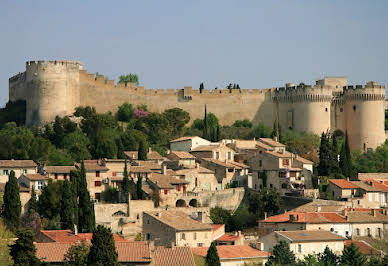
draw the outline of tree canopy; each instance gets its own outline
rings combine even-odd
[[[94,229],[90,250],[88,257],[88,265],[110,265],[108,266],[118,265],[118,255],[115,246],[115,244],[111,230],[99,224],[95,230]]]
[[[6,183],[5,188],[3,199],[4,201],[3,206],[3,210],[2,215],[6,224],[9,228],[13,230],[17,229],[19,225],[19,221],[21,213],[21,204],[19,190],[19,184],[15,176],[15,173],[12,169],[9,175],[9,179]]]

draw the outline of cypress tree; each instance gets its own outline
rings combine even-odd
[[[327,245],[323,252],[318,254],[318,260],[322,262],[324,266],[331,266],[338,265],[339,261],[339,260],[338,256],[334,253],[333,252]]]
[[[341,257],[341,261],[342,265],[357,266],[361,266],[365,265],[367,260],[366,259],[363,254],[359,251],[358,247],[356,247],[354,243],[350,243],[352,244],[348,246],[345,246]]]
[[[90,251],[88,257],[88,265],[107,265],[109,266],[118,265],[118,255],[116,250],[115,245],[114,239],[110,229],[106,228],[99,224],[93,233]]]
[[[205,84],[201,83],[199,89],[199,90],[201,94],[204,89],[204,85]]]
[[[127,202],[129,193],[130,191],[130,181],[128,177],[127,160],[125,160],[124,175],[123,179],[122,186],[123,193],[125,197],[125,202]]]
[[[140,176],[139,175],[138,180],[136,184],[136,189],[137,199],[142,200],[143,198],[142,182],[142,177]]]
[[[19,226],[19,222],[21,213],[21,204],[19,190],[19,184],[15,176],[15,172],[11,171],[9,175],[9,179],[6,183],[5,188],[3,200],[4,201],[3,206],[3,211],[2,215],[4,219],[4,221],[10,229],[14,230]]]
[[[87,189],[86,172],[83,160],[81,164],[81,168],[79,171],[79,196],[78,194],[79,199],[78,220],[79,228],[81,232],[93,232],[95,226],[95,222],[94,205],[90,198],[89,190]]]
[[[145,143],[144,140],[140,140],[139,144],[138,153],[138,159],[141,160],[146,160],[147,158],[147,148]]]
[[[36,195],[34,187],[32,187],[30,200],[28,201],[27,206],[27,212],[30,214],[34,213],[38,211],[38,204]]]
[[[60,213],[61,229],[71,229],[73,228],[76,221],[75,215],[76,217],[76,215],[74,207],[76,203],[74,199],[72,188],[68,180],[66,179],[63,184],[61,208]]]
[[[327,138],[327,134],[323,132],[321,136],[321,139],[319,151],[319,160],[318,171],[318,175],[322,176],[326,176],[329,175],[329,151],[330,153],[329,147],[329,143]]]
[[[334,134],[332,138],[332,143],[330,149],[330,174],[335,174],[339,173],[338,154],[338,149],[337,138]]]
[[[352,162],[351,159],[351,155],[350,151],[349,142],[348,134],[346,131],[345,138],[345,158],[347,174],[346,176],[349,177],[351,177],[353,172]]]
[[[207,252],[206,259],[206,265],[211,266],[219,266],[221,265],[219,256],[214,242],[212,242]]]
[[[217,140],[215,141],[220,141],[221,139],[221,133],[220,126],[221,125],[217,124],[216,132]]]
[[[34,236],[33,232],[29,229],[22,229],[17,232],[17,239],[14,244],[10,246],[10,254],[12,257],[15,265],[25,266],[26,265],[40,265],[40,262],[36,256],[36,249],[33,242],[34,240]]]
[[[204,115],[203,126],[203,137],[204,139],[208,139],[209,135],[208,137],[208,128],[207,113],[207,108],[205,103]]]

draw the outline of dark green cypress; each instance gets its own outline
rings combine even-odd
[[[217,250],[217,249],[214,242],[212,242],[207,252],[206,259],[206,265],[209,266],[219,266],[221,265],[219,256]]]
[[[321,136],[321,141],[319,151],[319,164],[317,168],[318,168],[318,175],[323,176],[328,176],[329,174],[329,151],[330,153],[329,147],[329,143],[327,138],[327,134],[323,132]]]
[[[111,266],[118,265],[118,255],[116,250],[115,245],[114,239],[110,229],[106,228],[99,224],[93,233],[90,251],[88,257],[88,265],[104,265]]]
[[[338,149],[337,138],[334,134],[332,137],[332,141],[330,149],[330,174],[335,174],[339,173],[338,154]]]
[[[365,265],[367,260],[366,259],[365,257],[359,250],[355,245],[354,243],[350,243],[352,244],[348,246],[345,246],[341,257],[341,261],[342,265],[361,266]]]
[[[136,185],[136,189],[137,199],[142,200],[143,198],[142,182],[142,177],[140,176],[138,176],[138,179]]]
[[[200,93],[202,93],[204,89],[204,85],[205,84],[201,83],[199,89]]]
[[[6,224],[11,230],[15,230],[19,226],[19,222],[21,213],[21,205],[19,188],[19,184],[15,176],[15,172],[11,171],[9,175],[9,179],[6,183],[5,188],[3,200],[4,201],[3,206],[3,211],[2,215]]]
[[[347,177],[352,177],[353,171],[351,156],[350,150],[349,143],[348,133],[346,131],[345,138],[345,157],[346,163]]]
[[[138,159],[141,160],[146,160],[147,158],[147,151],[148,153],[147,149],[146,144],[144,140],[140,140],[139,144],[138,153]]]
[[[125,160],[124,175],[122,183],[122,190],[125,197],[125,202],[127,202],[129,193],[130,191],[130,181],[128,177],[127,160]]]
[[[79,199],[78,220],[80,232],[93,232],[95,225],[95,220],[94,205],[91,200],[89,192],[87,188],[86,172],[83,160],[81,163],[81,168],[79,174],[80,179],[79,182],[79,196],[78,194]]]
[[[216,134],[217,136],[217,140],[215,141],[220,141],[221,139],[221,131],[220,126],[221,125],[217,124]]]
[[[208,128],[207,113],[207,108],[205,103],[204,116],[203,124],[204,122],[203,129],[203,137],[204,139],[208,139],[209,138],[208,133]]]
[[[27,206],[27,212],[31,214],[32,213],[34,213],[38,211],[38,204],[36,195],[34,187],[32,187],[30,200],[28,201]]]
[[[10,246],[10,254],[12,257],[14,263],[13,265],[23,266],[28,265],[33,266],[40,265],[40,262],[36,256],[36,249],[33,242],[34,240],[34,236],[33,232],[29,229],[22,229],[17,232],[17,239],[14,244]]]
[[[76,203],[74,199],[74,197],[71,185],[67,179],[66,179],[63,184],[62,194],[62,198],[60,214],[61,225],[61,229],[73,229],[74,225],[76,222],[76,215],[74,207],[75,207]]]

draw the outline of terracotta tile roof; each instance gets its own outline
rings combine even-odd
[[[268,145],[272,147],[285,147],[285,145],[270,138],[258,138],[259,142],[263,142],[263,143]]]
[[[175,172],[179,175],[193,173],[191,172],[206,173],[212,174],[215,172],[211,170],[201,166],[195,168],[191,168],[176,170]]]
[[[153,265],[158,266],[195,266],[195,264],[192,252],[190,248],[191,247],[178,247],[170,248],[160,247],[156,247],[154,255],[154,258]]]
[[[162,160],[165,158],[158,153],[159,152],[154,151],[149,151],[147,154],[147,160]]]
[[[314,164],[313,162],[298,155],[297,154],[295,160],[299,161],[305,164]]]
[[[172,159],[195,159],[196,157],[189,153],[184,151],[172,151],[171,153],[167,155],[167,158]]]
[[[228,163],[235,165],[242,168],[249,168],[249,166],[245,165],[245,164],[233,161],[228,161]]]
[[[131,173],[150,173],[153,171],[149,168],[144,166],[129,166],[128,168],[128,172]]]
[[[127,242],[117,242],[115,243],[118,254],[118,261],[121,263],[151,263],[151,256],[148,244],[142,241],[129,241]],[[72,244],[70,243],[51,242],[49,243],[34,243],[36,248],[36,254],[39,259],[45,262],[54,263],[63,262],[65,255]]]
[[[286,238],[292,242],[313,242],[318,241],[316,242],[327,241],[343,241],[347,239],[343,237],[331,232],[322,230],[297,230],[295,231],[275,231],[275,235],[276,234],[280,235]]]
[[[231,168],[240,169],[242,168],[238,166],[229,162],[230,161],[224,162],[216,159],[210,158],[202,158],[202,160],[221,166],[228,168]]]
[[[86,171],[108,171],[109,169],[105,166],[101,164],[99,160],[84,160],[84,163]],[[81,166],[81,164],[77,163],[74,165],[78,168],[82,167]]]
[[[152,161],[150,161],[135,160],[133,161],[136,166],[142,166],[150,168],[152,170],[160,170],[162,166],[157,163]]]
[[[388,173],[358,173],[358,179],[362,180],[367,179],[377,179],[388,180]]]
[[[20,168],[37,167],[37,164],[32,160],[0,160],[0,167],[2,168],[6,167],[13,168]]]
[[[180,211],[174,211],[171,210],[167,211],[162,211],[144,212],[147,214],[158,220],[163,223],[173,228],[177,231],[211,231],[213,227],[209,224],[205,224],[195,220],[190,217],[185,213]]]
[[[372,213],[373,211],[372,209],[362,210],[357,210],[357,209],[353,211],[348,211],[347,214],[350,223],[371,223],[375,222],[382,223],[388,223],[388,216],[382,214],[379,210],[375,210],[375,217]]]
[[[261,251],[257,249],[251,247],[247,245],[219,245],[221,246],[216,246],[218,254],[221,260],[231,259],[246,258],[265,258],[269,256],[269,252],[265,251]],[[205,257],[206,257],[207,253],[208,247],[200,247],[196,248],[192,248],[193,253],[200,256]]]
[[[76,170],[75,166],[46,166],[45,169],[46,173],[70,173],[71,170]]]
[[[344,208],[345,206],[339,202],[337,204],[331,203],[326,203],[328,204],[317,202],[310,202],[293,209],[292,211],[301,212],[317,212],[319,207],[320,211],[321,212],[341,212]]]
[[[124,151],[124,154],[129,158],[134,159],[138,159],[138,151]]]
[[[178,184],[188,184],[189,182],[183,179],[178,179],[169,175],[165,175],[158,173],[153,172],[152,174],[148,176],[148,179],[157,186],[162,189],[172,189],[175,188],[171,185]]]
[[[339,187],[343,189],[357,189],[358,187],[357,185],[352,183],[352,182],[342,179],[329,179],[329,183],[330,182]]]
[[[211,224],[213,232],[214,231],[215,231],[224,226],[224,224]]]
[[[269,217],[267,219],[258,221],[261,223],[274,223],[291,222],[291,216],[293,215],[294,219],[292,222],[295,223],[343,223],[347,222],[346,219],[337,213],[325,212],[301,212],[292,211]]]
[[[236,235],[228,233],[226,233],[221,236],[218,238],[214,240],[217,241],[224,241],[233,242],[238,240],[244,236],[240,235]]]
[[[381,192],[381,190],[379,188],[371,186],[361,181],[352,181],[350,182],[367,192]]]
[[[39,174],[23,174],[23,176],[30,180],[47,180],[48,178],[47,176]]]
[[[381,255],[381,252],[373,247],[368,243],[362,240],[346,240],[345,243],[346,246],[348,246],[352,244],[350,243],[354,243],[358,248],[361,253],[368,256],[369,255]]]
[[[184,136],[186,137],[181,137],[170,141],[170,143],[183,141],[190,140],[197,137],[199,138],[201,137],[195,136]]]
[[[373,180],[370,181],[373,187],[377,188],[382,191],[384,192],[388,192],[388,184],[384,184],[384,182],[380,182]]]
[[[219,145],[202,145],[197,147],[193,149],[191,149],[191,152],[197,152],[208,151],[212,151],[220,148],[224,148],[231,151],[235,151],[234,150],[226,146],[222,146],[218,144]]]
[[[87,241],[91,241],[92,237],[92,233],[80,233],[76,235],[70,230],[41,230],[41,233],[50,239],[55,242],[66,243],[72,243],[77,242],[83,240]],[[126,242],[128,241],[116,234],[113,234],[114,240],[117,242]]]

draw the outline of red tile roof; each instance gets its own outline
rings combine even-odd
[[[154,259],[153,264],[155,266],[195,266],[195,264],[192,252],[190,248],[188,247],[178,247],[170,248],[160,247],[156,247],[154,255]]]
[[[214,231],[215,231],[222,227],[223,226],[225,225],[223,224],[211,224],[213,232]]]
[[[362,240],[346,240],[345,243],[346,247],[347,246],[351,245],[351,243],[354,243],[358,248],[361,253],[365,255],[381,255],[381,252],[378,250],[374,248],[369,244],[366,242]]]
[[[72,243],[77,242],[82,240],[91,241],[92,237],[92,233],[80,233],[76,235],[70,230],[42,230],[41,233],[55,242],[64,243]],[[116,234],[113,234],[114,240],[117,242],[126,242],[128,241]]]
[[[49,262],[51,263],[58,262],[62,262],[64,259],[64,255],[65,255],[72,244],[70,243],[66,243],[51,242],[47,243],[34,243],[36,248],[36,254],[37,258],[45,262]]]
[[[214,240],[219,241],[224,241],[233,242],[238,240],[244,236],[241,235],[227,234],[223,234],[223,235],[216,239]]]
[[[353,189],[360,188],[357,185],[352,183],[352,182],[342,179],[329,179],[329,183],[330,182],[339,187],[343,189]]]
[[[250,258],[264,257],[268,257],[269,256],[269,252],[265,251],[261,251],[251,247],[247,245],[223,245],[219,246],[216,246],[218,254],[221,260],[226,259]],[[193,253],[200,256],[205,257],[207,253],[208,247],[199,247],[197,248],[192,248]]]
[[[268,218],[264,220],[260,220],[261,223],[291,222],[291,215],[293,215],[294,219],[292,222],[295,223],[325,223],[329,222],[344,223],[346,222],[346,219],[337,213],[331,212],[299,212],[291,211],[283,214],[281,214],[269,217]]]

